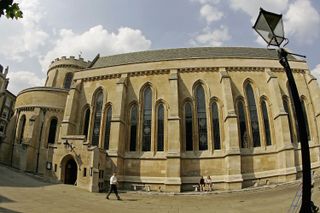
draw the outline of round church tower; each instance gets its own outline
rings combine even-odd
[[[45,85],[47,87],[51,87],[69,89],[71,85],[74,73],[75,72],[82,70],[88,67],[90,63],[90,61],[86,61],[85,62],[83,58],[76,59],[73,55],[68,58],[65,56],[60,57],[62,58],[57,58],[53,61],[52,61],[47,73],[47,79]]]

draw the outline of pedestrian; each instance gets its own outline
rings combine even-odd
[[[200,186],[200,191],[204,191],[205,184],[203,176],[202,175],[199,182]]]
[[[207,176],[207,179],[205,179],[205,183],[207,187],[208,191],[212,191],[212,180],[210,176]]]
[[[108,193],[106,197],[106,199],[109,199],[109,195],[110,195],[113,190],[118,200],[121,200],[118,194],[117,187],[118,182],[117,179],[115,171],[112,176],[110,178],[110,188]]]

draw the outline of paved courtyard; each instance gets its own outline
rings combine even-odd
[[[17,213],[61,213],[66,212],[70,213],[91,212],[97,213],[120,212],[146,212],[150,213],[157,212],[179,213],[224,212],[230,212],[234,213],[239,212],[278,212],[287,212],[297,190],[299,183],[295,183],[278,186],[271,186],[267,188],[260,188],[252,190],[229,192],[217,192],[209,194],[203,193],[186,193],[175,195],[170,194],[126,192],[120,194],[122,201],[117,201],[113,193],[110,200],[105,200],[105,194],[101,193],[91,193],[73,186],[60,184],[53,184],[47,183],[25,174],[21,173],[0,165],[0,212]],[[313,200],[319,206],[320,204],[320,191],[317,189],[319,184],[317,180]]]

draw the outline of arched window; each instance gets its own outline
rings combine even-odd
[[[264,124],[265,135],[266,141],[266,145],[268,146],[272,144],[271,141],[270,122],[269,124],[269,120],[267,107],[266,102],[266,101],[263,100],[262,103],[261,108],[262,106],[262,112]]]
[[[291,117],[291,113],[289,109],[289,105],[287,100],[283,99],[284,110],[285,110],[288,115],[288,122],[290,134],[290,138],[292,143],[294,142],[293,133],[293,125]]]
[[[158,115],[157,122],[157,151],[164,151],[164,108],[163,104],[160,104],[158,108],[158,110],[157,117]]]
[[[48,138],[48,144],[54,144],[55,142],[56,133],[57,125],[57,120],[58,119],[54,118],[52,119],[51,119],[49,131]]]
[[[250,84],[247,84],[246,88],[246,92],[247,98],[248,108],[250,119],[251,128],[252,134],[253,146],[256,147],[260,146],[260,139],[259,126],[257,110],[256,104],[254,96],[253,90]]]
[[[196,89],[196,96],[197,110],[198,130],[199,150],[206,150],[208,149],[207,136],[207,123],[206,116],[205,97],[204,90],[202,86],[200,84]]]
[[[103,95],[102,91],[100,91],[96,94],[95,99],[95,106],[94,121],[93,126],[92,141],[92,145],[94,146],[98,146],[99,142],[100,129],[101,121],[102,108],[103,102]]]
[[[70,89],[73,77],[73,73],[71,72],[67,72],[69,73],[66,73],[64,81],[64,88],[66,89]]]
[[[193,149],[193,129],[192,108],[191,103],[186,103],[185,106],[185,134],[186,140],[185,138],[186,144],[186,151],[192,151]]]
[[[22,143],[23,141],[24,132],[25,128],[26,120],[26,116],[24,115],[22,115],[20,119],[20,123],[19,128],[20,126],[19,130],[20,129],[19,139],[19,143]]]
[[[305,122],[307,134],[308,140],[310,140],[310,131],[308,122],[308,118],[306,108],[305,103],[302,99],[301,104],[302,109]]]
[[[108,107],[106,114],[106,119],[105,132],[104,145],[104,149],[107,150],[109,149],[109,145],[110,133],[111,125],[112,111],[112,107],[110,107],[112,106]]]
[[[238,115],[240,130],[240,142],[241,148],[247,148],[249,147],[248,140],[248,134],[246,124],[246,115],[244,109],[243,102],[241,101],[239,101],[238,106]]]
[[[152,110],[152,92],[149,86],[144,90],[143,99],[143,128],[142,147],[142,151],[150,151],[151,149],[151,128]]]
[[[87,139],[89,126],[90,116],[90,108],[88,107],[85,111],[84,115],[83,130],[83,135],[87,136],[86,137]]]
[[[135,105],[133,105],[131,109],[130,118],[130,147],[130,151],[136,151],[137,132],[137,122],[138,114],[137,116],[138,111],[137,110],[137,106]]]
[[[216,102],[213,102],[212,105],[212,127],[213,137],[214,149],[221,149],[220,138],[220,131],[219,118],[219,114],[218,107]]]

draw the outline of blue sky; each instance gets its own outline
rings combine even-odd
[[[251,27],[258,14],[260,7],[274,12],[283,14],[286,35],[291,42],[286,46],[293,52],[306,55],[309,67],[313,74],[320,80],[320,1],[316,0],[160,0],[94,0],[90,1],[76,0],[61,1],[47,0],[19,0],[20,6],[24,13],[24,18],[19,20],[7,20],[3,16],[0,20],[0,64],[10,67],[9,74],[10,81],[9,90],[16,94],[22,89],[35,86],[43,86],[48,65],[55,57],[74,55],[78,58],[79,54],[86,59],[92,60],[96,54],[109,55],[120,53],[153,49],[207,46],[235,46],[266,47],[265,43],[261,41]]]

